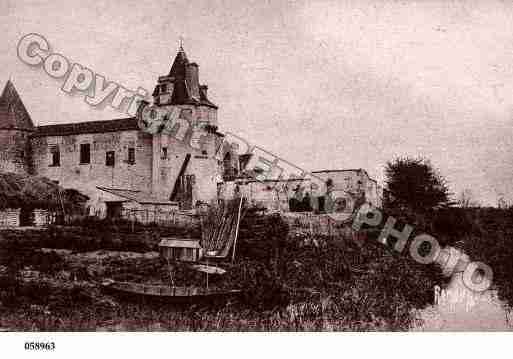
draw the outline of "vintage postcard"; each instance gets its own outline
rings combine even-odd
[[[513,3],[505,1],[331,1],[327,0],[199,1],[29,1],[1,0],[0,105],[0,331],[24,335],[22,352],[56,351],[60,342],[47,336],[35,341],[27,333],[60,332],[310,332],[359,332],[477,332],[513,330],[513,191],[511,150],[513,146]]]

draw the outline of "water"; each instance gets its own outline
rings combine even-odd
[[[490,289],[483,292],[476,292],[468,288],[463,281],[463,273],[454,265],[457,261],[450,260],[451,264],[442,267],[445,274],[452,276],[449,285],[440,291],[434,290],[435,304],[417,312],[417,317],[422,321],[413,328],[414,331],[505,331],[513,330],[513,315],[510,307],[498,299],[496,290]],[[444,249],[450,252],[452,258],[469,258],[459,250],[451,247]]]

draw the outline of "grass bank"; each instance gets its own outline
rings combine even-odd
[[[151,234],[130,237],[131,249],[140,252],[140,256],[115,256],[89,261],[82,258],[79,252],[103,249],[116,250],[125,249],[127,232],[107,226],[85,227],[74,227],[72,236],[68,235],[71,229],[52,228],[47,231],[3,234],[1,255],[2,279],[0,285],[0,327],[16,330],[260,330],[270,331],[325,330],[405,330],[413,325],[412,308],[422,308],[433,301],[433,285],[441,282],[440,274],[436,268],[419,264],[382,246],[363,231],[356,241],[354,237],[290,235],[286,223],[278,216],[261,216],[258,231],[242,230],[235,263],[224,263],[228,273],[214,285],[245,289],[246,295],[242,301],[230,303],[220,306],[198,305],[179,307],[141,302],[128,302],[107,296],[98,289],[97,283],[106,277],[123,276],[132,280],[168,280],[166,265],[157,256],[142,255],[155,247],[159,232],[140,231]],[[183,270],[182,277],[184,283],[203,284],[204,276]],[[41,247],[64,248],[68,251],[42,252]]]

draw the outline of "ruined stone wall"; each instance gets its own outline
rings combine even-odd
[[[348,201],[348,210],[363,193],[366,200],[376,206],[381,206],[382,192],[376,181],[371,179],[365,171],[361,170],[345,170],[341,171],[319,172],[312,173],[317,177],[326,181],[331,178],[333,185],[332,190],[334,197],[346,197]]]
[[[325,181],[331,179],[333,183],[333,190],[338,191],[345,191],[353,193],[357,193],[364,190],[366,183],[368,178],[363,171],[355,170],[349,170],[345,171],[319,172],[312,173],[317,177],[322,179]]]
[[[290,211],[289,204],[289,200],[295,198],[300,202],[306,194],[312,197],[311,182],[308,180],[294,180],[272,181],[250,181],[240,180],[236,181],[225,182],[218,185],[219,199],[232,199],[239,195],[235,194],[238,190],[245,197],[251,205],[268,209],[269,211],[286,212]]]

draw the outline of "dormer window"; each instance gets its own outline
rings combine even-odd
[[[170,83],[161,84],[156,88],[158,88],[158,92],[157,99],[158,104],[167,105],[165,104],[170,104],[173,90],[174,86],[172,82]]]

